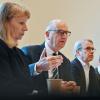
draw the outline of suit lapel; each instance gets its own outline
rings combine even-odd
[[[80,83],[81,89],[81,93],[84,94],[86,90],[86,82],[84,70],[82,65],[78,59],[76,58],[75,60],[77,68],[79,69],[80,77]]]

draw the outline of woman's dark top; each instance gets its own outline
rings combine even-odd
[[[9,48],[0,38],[0,96],[4,96],[8,95],[8,96],[12,95],[11,96],[15,95],[19,96],[17,95],[27,95],[33,91],[33,89],[36,89],[33,87],[37,87],[36,86],[33,80],[31,80],[31,78],[29,76],[27,63],[25,62],[27,62],[27,58],[26,58],[21,50],[15,47],[13,48]]]

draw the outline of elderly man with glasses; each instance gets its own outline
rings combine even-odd
[[[47,93],[47,84],[46,79],[50,78],[51,79],[58,78],[63,79],[61,87],[62,87],[62,91],[65,95],[67,90],[73,91],[75,88],[76,84],[77,83],[72,80],[74,80],[71,71],[71,65],[69,59],[62,54],[59,50],[61,50],[65,45],[67,41],[67,40],[71,33],[68,29],[68,27],[64,21],[57,19],[51,21],[46,28],[44,35],[45,37],[45,42],[41,45],[35,45],[23,47],[22,50],[30,61],[29,66],[30,74],[34,81],[35,79],[38,85],[39,84],[40,87],[37,87],[41,90],[44,90],[43,93]],[[56,76],[53,76],[53,69],[57,69],[57,72]],[[34,63],[36,64],[33,64]]]
[[[96,96],[100,95],[97,93],[100,93],[100,89],[99,91],[100,86],[98,86],[98,82],[96,73],[94,68],[92,68],[94,67],[90,65],[90,61],[92,61],[94,56],[94,52],[96,49],[94,47],[93,41],[90,39],[83,39],[81,40],[80,40],[75,43],[74,50],[75,59],[71,62],[72,66],[72,71],[75,79],[77,83],[80,87],[80,95],[85,96]]]

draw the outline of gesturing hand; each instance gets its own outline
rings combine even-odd
[[[59,64],[60,66],[63,61],[63,59],[61,55],[55,56],[47,56],[46,58],[45,54],[46,56],[46,50],[45,47],[42,53],[38,62],[36,63],[37,69],[38,72],[47,71],[50,69],[52,69],[59,66]]]

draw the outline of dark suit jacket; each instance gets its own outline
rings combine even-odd
[[[71,63],[72,65],[72,72],[74,76],[74,78],[78,85],[80,86],[81,90],[81,95],[84,96],[84,95],[91,96],[98,96],[98,94],[100,91],[99,92],[99,87],[98,83],[97,76],[93,67],[92,66],[90,67],[91,71],[90,73],[89,71],[89,86],[87,94],[85,90],[86,88],[86,83],[84,70],[81,63],[80,62],[76,57]]]
[[[34,87],[33,82],[29,76],[27,66],[25,58],[24,60],[24,55],[22,51],[15,47],[11,49],[12,48],[9,48],[1,39],[0,41],[0,96],[14,96],[14,95],[18,96],[27,95],[32,92],[32,91],[35,86]]]
[[[100,84],[100,73],[98,72],[98,68],[95,68],[95,69],[97,76],[99,84]]]
[[[39,59],[42,52],[45,46],[44,45],[44,44],[40,45],[28,46],[22,48],[22,50],[28,58],[30,62],[30,65],[32,63],[36,63]],[[63,63],[62,63],[60,67],[59,65],[59,74],[60,78],[67,81],[72,80],[73,80],[72,74],[71,71],[71,65],[69,59],[68,61],[68,57],[67,59],[63,54],[59,52],[59,55],[62,55],[63,59]],[[33,76],[33,80],[36,80],[37,84],[39,84],[39,87],[38,88],[45,91],[42,91],[45,92],[46,91],[47,93],[47,89],[46,80],[48,77],[48,72],[46,71],[44,72],[43,72],[40,74],[36,76]]]

